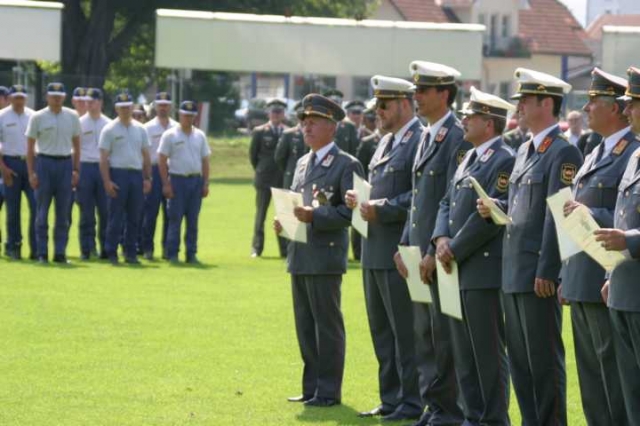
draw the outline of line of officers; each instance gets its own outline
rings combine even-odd
[[[561,132],[558,122],[563,100],[572,87],[556,77],[522,67],[515,71],[517,108],[503,99],[473,88],[459,122],[452,110],[460,72],[445,65],[416,60],[410,64],[411,81],[381,76],[371,78],[376,100],[375,110],[383,136],[367,166],[372,200],[360,203],[353,187],[353,174],[365,175],[361,163],[336,145],[335,136],[344,116],[341,106],[328,98],[314,93],[302,99],[301,131],[310,151],[297,161],[290,189],[302,194],[304,203],[292,213],[307,226],[307,243],[288,242],[287,261],[291,280],[296,331],[303,363],[302,394],[288,400],[318,407],[340,405],[345,352],[345,331],[340,305],[340,285],[347,266],[348,228],[352,214],[360,214],[368,223],[368,237],[362,240],[362,271],[369,326],[378,363],[379,403],[358,415],[365,417],[381,416],[384,421],[413,421],[415,425],[509,425],[509,397],[512,384],[524,425],[567,425],[565,349],[562,338],[562,304],[570,304],[574,346],[584,414],[589,425],[640,425],[640,229],[640,77],[640,69],[630,67],[627,80],[594,68],[588,102],[583,106],[591,129],[602,136],[602,141],[586,158]],[[587,207],[601,228],[596,238],[606,250],[622,251],[626,259],[609,273],[583,252],[561,261],[556,230],[545,199],[564,187],[572,187],[574,200],[563,206],[566,215],[582,204]],[[405,283],[407,268],[397,251],[398,244],[421,247],[420,275],[432,294],[434,304],[412,303]],[[455,260],[459,276],[463,321],[441,314],[437,285],[436,261],[449,273]],[[514,153],[502,137],[508,115],[515,109],[532,134]],[[470,180],[473,176],[512,220],[506,227],[493,223],[488,208],[478,198]],[[276,217],[274,228],[278,234],[283,229]],[[415,112],[428,122],[423,127]]]
[[[26,106],[27,89],[18,84],[0,91],[9,102],[0,112],[0,162],[6,202],[6,234],[5,253],[12,259],[21,259],[23,240],[21,213],[23,194],[29,210],[28,230],[29,258],[45,264],[49,262],[49,211],[53,202],[55,213],[53,232],[53,262],[69,263],[66,254],[73,202],[79,205],[79,240],[82,259],[100,258],[118,264],[118,247],[122,246],[125,262],[139,265],[138,255],[142,253],[147,261],[154,258],[154,239],[158,214],[161,206],[164,218],[162,237],[162,257],[172,262],[178,262],[182,221],[186,221],[184,237],[186,263],[197,263],[197,225],[202,199],[208,195],[210,149],[205,134],[193,125],[198,112],[196,102],[185,100],[179,106],[179,122],[171,119],[171,96],[166,92],[157,93],[154,103],[156,117],[143,125],[134,118],[132,95],[126,90],[116,94],[114,104],[117,117],[111,120],[102,113],[103,93],[99,88],[75,88],[71,101],[75,110],[63,106],[66,95],[64,84],[54,82],[47,85],[47,106],[36,112]]]

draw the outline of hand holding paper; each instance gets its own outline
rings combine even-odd
[[[432,303],[430,288],[421,281],[419,264],[421,260],[421,252],[419,247],[415,246],[398,246],[399,253],[408,271],[407,284],[412,302]]]
[[[368,235],[368,223],[361,217],[359,206],[363,203],[368,202],[370,198],[371,185],[354,172],[353,179],[354,189],[357,199],[357,203],[356,207],[352,212],[352,226],[366,239]]]
[[[565,225],[566,218],[564,213],[567,202],[572,201],[573,199],[570,187],[563,188],[555,194],[547,198],[547,202],[556,226],[556,231],[561,259],[563,261],[575,255],[583,250],[575,240],[567,233]]]
[[[469,177],[469,181],[470,180],[479,197],[482,201],[484,205],[488,207],[490,211],[491,217],[494,223],[498,225],[505,225],[511,222],[511,220],[495,203],[488,195],[484,190],[477,180],[473,177]]]
[[[303,243],[307,243],[307,232],[306,225],[298,220],[294,213],[294,208],[303,206],[302,194],[286,190],[275,188],[271,188],[277,219],[282,229],[280,235],[291,240]]]
[[[437,266],[438,288],[440,300],[440,304],[442,313],[450,316],[459,320],[462,320],[462,312],[460,294],[459,280],[457,263],[454,261],[450,261],[451,272],[447,274],[441,262],[437,261]]]

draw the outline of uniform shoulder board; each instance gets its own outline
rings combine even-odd
[[[483,163],[489,160],[494,153],[494,150],[492,149],[488,149],[482,156],[479,160],[479,161]]]
[[[464,159],[464,158],[468,151],[466,150],[459,150],[457,153],[457,165],[460,165]]]
[[[497,179],[496,184],[496,189],[500,192],[504,193],[508,190],[509,180],[510,175],[506,172],[500,172]]]
[[[547,136],[543,141],[538,149],[539,154],[540,153],[542,153],[546,152],[546,151],[552,143],[553,142],[553,138],[549,136]]]
[[[568,138],[567,137],[564,133],[560,132],[561,133],[558,133],[557,137],[564,140],[568,142]]]
[[[564,163],[561,167],[560,178],[562,182],[567,185],[571,185],[576,174],[577,170],[577,166],[573,164],[569,163]]]
[[[445,127],[441,127],[438,132],[435,138],[435,142],[439,143],[443,141],[445,137],[449,130],[449,129]]]
[[[333,154],[328,154],[324,160],[322,161],[321,166],[326,168],[331,166],[331,165],[335,158]]]
[[[406,132],[401,141],[401,143],[407,142],[412,136],[414,132],[410,130]]]
[[[612,151],[612,154],[617,155],[619,155],[623,153],[625,149],[628,145],[628,141],[623,138],[619,140],[615,146]]]

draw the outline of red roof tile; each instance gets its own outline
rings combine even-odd
[[[450,21],[440,6],[436,5],[435,0],[390,0],[390,1],[407,21],[417,21],[428,22],[445,23]]]
[[[623,26],[640,26],[640,14],[620,15],[606,14],[602,14],[591,23],[585,30],[588,37],[594,39],[602,39],[602,27],[606,25]]]

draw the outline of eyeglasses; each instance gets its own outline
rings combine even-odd
[[[395,99],[391,100],[378,100],[376,104],[376,108],[384,111],[389,109],[391,102],[393,102],[397,100]]]

